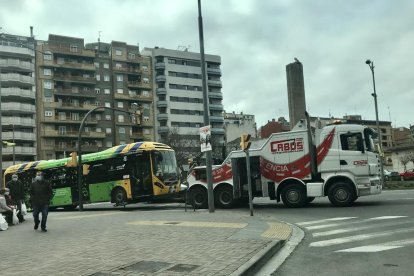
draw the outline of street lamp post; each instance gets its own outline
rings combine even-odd
[[[83,211],[83,204],[82,183],[83,169],[82,158],[81,137],[83,129],[84,124],[89,115],[95,111],[99,109],[110,109],[110,110],[122,112],[136,115],[135,113],[121,109],[103,106],[99,106],[90,110],[84,117],[81,123],[78,134],[78,191],[79,211]],[[133,107],[137,107],[137,103],[132,103]]]
[[[381,183],[383,183],[383,160],[382,141],[382,137],[379,125],[378,109],[377,100],[376,88],[375,84],[374,63],[369,59],[367,59],[365,63],[368,65],[372,73],[373,84],[373,88],[374,92],[371,95],[373,96],[375,105],[376,120],[376,124],[378,135],[379,148],[380,166]]]

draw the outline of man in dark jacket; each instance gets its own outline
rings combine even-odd
[[[41,224],[41,228],[43,232],[47,232],[46,227],[48,212],[49,202],[51,198],[52,194],[52,190],[51,185],[45,181],[42,171],[38,171],[34,180],[31,185],[31,199],[33,210],[34,224],[34,229],[37,230],[40,222],[39,218],[39,214],[41,211],[42,215]]]
[[[10,195],[12,202],[12,204],[17,206],[17,210],[19,210],[17,216],[20,222],[24,222],[24,218],[22,214],[22,204],[24,201],[25,192],[24,191],[24,187],[23,183],[19,180],[18,181],[18,177],[17,173],[12,175],[12,180],[6,183],[6,187],[10,190]]]

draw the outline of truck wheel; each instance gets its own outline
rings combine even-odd
[[[285,205],[289,207],[295,207],[293,208],[302,207],[306,204],[307,200],[306,191],[304,186],[300,184],[296,183],[292,184],[287,184],[283,189],[281,193],[282,200]]]
[[[233,207],[235,201],[233,195],[233,189],[229,186],[226,185],[218,187],[218,188],[215,194],[216,202],[217,206],[223,208],[229,208]]]
[[[112,202],[113,202],[117,205],[125,205],[127,199],[125,190],[122,188],[116,188],[112,193]]]
[[[191,198],[194,208],[201,209],[206,209],[208,206],[208,199],[207,190],[203,188],[199,187],[197,187],[191,190]]]
[[[342,207],[349,206],[355,201],[357,197],[354,190],[352,188],[348,183],[344,182],[339,182],[335,183],[329,188],[328,195],[330,202],[335,206]]]

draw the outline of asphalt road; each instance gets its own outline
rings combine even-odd
[[[397,191],[384,191],[381,195],[358,198],[353,207],[339,208],[331,206],[327,198],[316,199],[308,208],[288,209],[279,204],[275,205],[264,199],[255,199],[255,214],[273,217],[300,227],[305,232],[305,237],[285,261],[272,275],[409,275],[414,275],[414,190],[399,190]]]

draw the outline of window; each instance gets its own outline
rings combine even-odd
[[[145,135],[149,135],[150,133],[150,129],[143,129],[143,132]]]
[[[102,141],[98,141],[100,140],[96,141],[96,145],[99,147],[102,147]]]
[[[53,112],[51,111],[45,111],[45,117],[52,117],[53,116]]]
[[[52,60],[52,54],[50,53],[44,53],[43,58],[44,56],[44,60]]]
[[[101,127],[97,127],[96,130],[96,132],[101,133],[102,132],[102,128]]]
[[[117,80],[118,82],[122,82],[123,80],[123,75],[117,75]]]
[[[53,102],[53,98],[51,97],[45,97],[44,100],[44,102],[50,102],[48,103]]]
[[[122,68],[122,64],[118,63],[117,64],[116,62],[115,67],[118,69]]]
[[[76,45],[70,45],[70,52],[78,52],[78,46]]]
[[[99,101],[95,101],[95,106],[100,106],[101,104],[101,102]]]
[[[110,121],[111,119],[111,115],[105,115],[105,120],[106,120]]]
[[[144,72],[147,72],[148,70],[148,66],[144,65],[143,64],[142,68]]]
[[[100,81],[100,75],[98,73],[96,76],[96,80],[99,81]]]
[[[96,94],[100,94],[100,89],[99,88],[95,88],[95,90]]]
[[[118,94],[123,94],[123,89],[122,88],[118,88],[117,91]]]
[[[110,89],[105,88],[104,90],[104,94],[110,94]]]
[[[110,102],[105,102],[105,107],[111,107],[111,106]]]
[[[47,89],[52,89],[52,82],[48,81],[44,81],[44,88]]]
[[[122,51],[117,49],[115,51],[115,55],[120,56],[122,55]]]
[[[111,134],[112,133],[112,129],[110,128],[106,128],[105,131],[106,134]]]
[[[362,135],[361,133],[347,133],[345,134],[341,134],[340,137],[341,144],[342,150],[355,151],[363,151],[364,149],[364,145]]]
[[[107,148],[112,147],[112,141],[106,141],[106,147],[109,147]]]
[[[107,69],[109,68],[109,64],[108,63],[104,63],[103,66],[106,70]]]
[[[101,120],[102,116],[101,118],[101,114],[96,114],[95,116],[96,120]]]
[[[128,58],[131,59],[135,59],[135,53],[128,53]]]
[[[108,75],[104,75],[104,81],[110,81],[110,76]]]
[[[143,80],[144,83],[149,83],[149,78],[144,77]]]
[[[71,119],[74,121],[79,121],[79,114],[77,113],[71,113]]]
[[[124,106],[123,102],[119,101],[118,103],[117,101],[117,107],[119,108],[123,108]]]
[[[95,68],[99,68],[99,62],[95,62],[95,64],[94,62]]]
[[[120,123],[124,123],[125,122],[125,118],[124,115],[118,115],[118,122]]]
[[[145,90],[143,91],[142,92],[142,96],[147,97],[149,96],[149,92]]]
[[[66,126],[59,126],[58,129],[59,134],[64,134],[62,135],[66,134]]]
[[[119,133],[121,134],[125,134],[125,127],[119,127]]]
[[[59,112],[58,114],[59,116],[59,120],[63,120],[61,121],[66,120],[66,113],[64,112]]]
[[[44,69],[43,74],[46,76],[51,76],[51,69]]]

